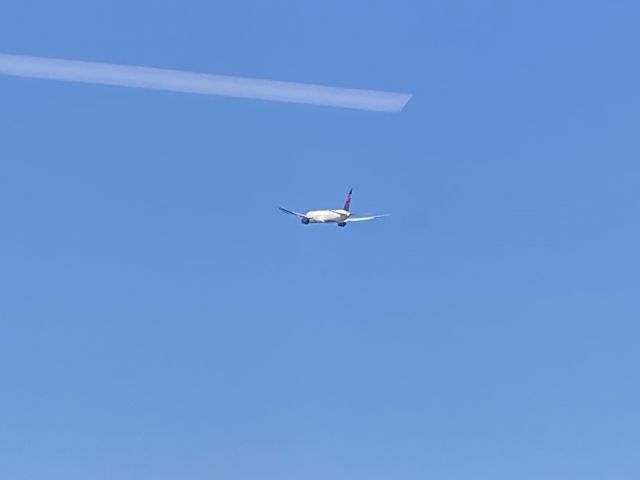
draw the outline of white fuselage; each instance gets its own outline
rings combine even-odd
[[[309,221],[309,223],[340,223],[344,221],[351,216],[351,213],[347,211],[339,209],[334,210],[315,210],[307,212],[305,216]]]

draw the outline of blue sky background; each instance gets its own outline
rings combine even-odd
[[[308,2],[4,0],[0,8],[0,51],[409,92],[415,96],[400,115],[0,77],[0,477],[10,479],[405,479],[635,479],[640,477],[639,295],[640,71],[638,60],[640,5],[635,1],[394,1]],[[353,187],[355,213],[393,213],[389,219],[347,227],[305,226],[275,210],[278,204],[298,210],[341,206],[348,187]]]

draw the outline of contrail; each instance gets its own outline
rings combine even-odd
[[[189,72],[185,71],[113,64],[6,54],[0,53],[0,75],[78,82],[171,91],[177,92],[203,94],[318,105],[385,112],[400,112],[411,98],[412,94],[326,86],[311,84]]]

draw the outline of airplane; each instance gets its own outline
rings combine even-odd
[[[312,223],[335,223],[340,227],[346,227],[348,223],[366,221],[388,216],[389,215],[377,215],[362,217],[352,217],[350,210],[350,206],[353,188],[351,189],[347,195],[343,209],[327,210],[313,210],[303,214],[280,207],[277,207],[283,212],[301,218],[301,223],[306,225]]]

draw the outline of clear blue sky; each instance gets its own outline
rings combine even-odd
[[[13,480],[192,479],[540,480],[640,479],[640,387],[638,383],[640,320],[640,188],[639,86],[640,6],[637,1],[336,1],[313,2],[4,0],[0,9],[0,51],[409,92],[415,94],[405,111],[397,115],[108,87],[0,77],[0,478]],[[393,213],[391,218],[347,227],[305,226],[275,210],[279,204],[297,210],[339,206],[351,186],[355,213]]]

